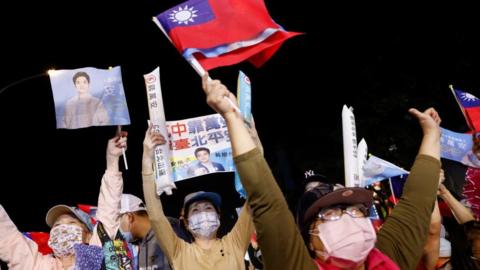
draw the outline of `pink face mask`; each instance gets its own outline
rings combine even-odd
[[[351,267],[355,267],[364,261],[370,252],[374,247],[376,240],[376,234],[372,225],[368,218],[353,218],[345,213],[339,220],[333,221],[327,221],[318,225],[317,228],[319,232],[317,236],[319,237],[323,244],[325,249],[326,263],[335,261],[335,264],[339,264],[343,266],[347,265]]]

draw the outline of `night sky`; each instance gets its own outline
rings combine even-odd
[[[286,29],[307,33],[287,41],[274,57],[259,70],[246,63],[212,70],[211,77],[221,79],[231,90],[235,89],[238,70],[242,70],[251,78],[253,90],[253,111],[258,131],[264,145],[266,158],[292,206],[297,196],[303,171],[308,168],[317,168],[332,179],[343,182],[343,156],[341,130],[341,111],[343,104],[353,106],[357,122],[358,140],[365,137],[371,153],[409,169],[420,143],[421,131],[417,123],[406,111],[411,107],[422,109],[435,105],[442,117],[444,127],[459,132],[467,130],[462,114],[448,88],[449,83],[480,97],[478,21],[464,11],[450,6],[421,10],[414,6],[390,8],[345,6],[329,7],[309,1],[267,1],[272,18]],[[130,169],[124,173],[125,191],[142,197],[140,170],[142,144],[148,116],[143,75],[160,66],[166,116],[169,121],[214,113],[206,104],[199,77],[168,41],[150,18],[180,1],[87,1],[79,2],[63,1],[57,3],[44,1],[40,4],[2,3],[0,9],[1,67],[0,86],[53,69],[72,69],[86,67],[106,68],[121,65],[124,85],[132,124],[124,128],[129,132],[128,160]],[[21,231],[48,230],[44,220],[48,208],[59,203],[72,205],[77,203],[96,204],[101,177],[105,167],[105,149],[107,140],[115,134],[115,127],[95,127],[77,130],[56,130],[53,97],[48,76],[42,76],[17,84],[0,94],[0,201]],[[200,189],[221,192],[228,209],[240,205],[233,188],[233,174],[223,174],[179,183],[174,195],[164,199],[167,214],[177,216],[179,204],[186,193]]]

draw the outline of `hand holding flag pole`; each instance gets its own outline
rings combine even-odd
[[[187,61],[197,73],[200,77],[204,76],[206,72],[205,70],[200,64],[196,58],[192,56],[191,58],[185,60],[187,60]],[[154,17],[153,20],[161,30],[162,32],[169,41],[173,44],[172,40],[171,39],[161,24],[157,19],[158,18]],[[237,105],[230,99],[228,97],[224,97],[232,107],[232,108],[240,114],[241,114],[241,112]],[[208,80],[209,81],[213,80],[212,79],[209,75]]]
[[[128,165],[126,157],[126,152],[124,147],[122,147],[122,153],[125,169],[126,170],[128,170]],[[121,125],[118,125],[117,128],[117,136],[122,136]]]

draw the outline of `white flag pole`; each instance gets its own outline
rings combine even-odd
[[[126,155],[126,151],[124,147],[122,147],[122,153],[125,169],[126,170],[128,170],[128,165]],[[121,125],[118,125],[117,128],[117,132],[118,136],[121,136]]]
[[[205,70],[200,64],[196,58],[192,56],[191,58],[187,59],[187,61],[197,73],[198,75],[202,77],[204,76],[206,72]],[[153,17],[153,20],[160,29],[167,39],[173,44],[172,40],[170,38],[161,24],[156,17]],[[237,105],[229,98],[228,97],[224,97],[229,103],[232,108],[240,114],[241,114],[241,112]],[[208,79],[210,81],[212,80],[209,76]]]
[[[391,191],[394,204],[396,205],[397,203],[396,197],[394,192],[392,182],[390,177],[389,179],[389,184]]]

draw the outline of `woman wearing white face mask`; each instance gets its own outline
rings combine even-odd
[[[253,230],[253,225],[247,207],[243,208],[235,225],[229,233],[221,238],[217,238],[217,231],[220,225],[219,214],[221,201],[219,194],[208,192],[198,192],[190,194],[184,199],[184,219],[187,227],[194,237],[193,243],[188,243],[179,238],[175,233],[167,218],[164,214],[161,202],[155,192],[155,176],[153,172],[153,156],[155,146],[161,144],[162,140],[161,135],[153,131],[151,124],[146,133],[144,144],[144,151],[142,168],[144,196],[148,212],[158,243],[169,260],[173,269],[218,270],[230,269],[235,270],[244,270],[244,256],[249,244],[251,234]]]
[[[97,221],[102,224],[103,229],[99,230],[99,226],[94,227],[90,216],[78,208],[65,205],[56,205],[49,210],[46,216],[46,224],[51,227],[49,245],[52,249],[54,254],[44,255],[40,253],[36,244],[22,235],[0,204],[0,260],[5,261],[11,270],[69,270],[73,269],[86,270],[100,269],[102,265],[102,258],[111,258],[116,254],[106,253],[102,248],[105,244],[104,238],[108,239],[109,245],[111,239],[117,235],[120,224],[119,206],[123,187],[122,175],[119,169],[119,158],[122,154],[122,148],[126,148],[126,137],[116,136],[108,141],[106,156],[107,167],[102,179],[96,215]],[[131,261],[123,260],[124,264],[132,265]]]

